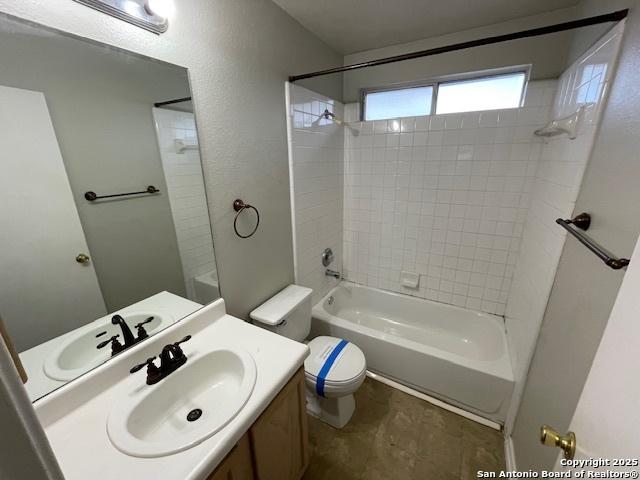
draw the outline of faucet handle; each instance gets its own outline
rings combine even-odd
[[[117,338],[121,335],[117,334],[108,339],[101,342],[97,345],[97,349],[101,349],[113,342],[117,342],[119,343],[117,340]]]
[[[154,316],[150,316],[143,321],[135,325],[135,328],[140,328],[144,325],[153,321],[155,317]]]
[[[137,330],[137,340],[139,341],[148,337],[149,336],[147,332],[144,327],[144,325],[154,320],[154,316],[149,317],[143,321],[135,325],[135,327]]]
[[[137,372],[146,366],[150,369],[157,368],[154,363],[153,363],[156,358],[155,356],[149,358],[144,362],[137,365],[136,365],[130,369],[130,373],[132,374]]]
[[[190,335],[188,335],[186,336],[180,340],[174,343],[173,345],[177,347],[180,344],[186,342],[192,338],[192,336]]]
[[[192,338],[191,335],[186,336],[180,340],[172,344],[172,345],[175,349],[174,355],[175,353],[176,358],[186,358],[182,349],[180,346],[180,344],[188,341]]]

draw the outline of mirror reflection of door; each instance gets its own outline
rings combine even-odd
[[[3,133],[4,155],[3,174],[0,178],[0,221],[3,226],[0,242],[0,266],[4,280],[0,295],[3,315],[7,318],[21,318],[20,322],[12,322],[11,336],[18,351],[26,350],[84,324],[87,318],[97,318],[108,314],[92,262],[80,263],[74,258],[81,253],[90,256],[44,96],[41,92],[0,86],[0,129]]]
[[[3,151],[0,185],[0,313],[28,374],[27,389],[33,401],[86,372],[219,297],[218,279],[187,70],[4,18],[0,20],[0,58],[4,67],[0,72],[0,141]],[[95,192],[95,201],[85,197],[87,191]],[[157,191],[145,193],[150,185]],[[134,195],[112,196],[142,191]]]

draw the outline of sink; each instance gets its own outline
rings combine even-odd
[[[256,367],[253,358],[249,353],[239,349],[218,349],[194,358],[189,358],[187,363],[157,384],[151,386],[139,384],[116,403],[110,412],[107,422],[107,431],[112,444],[123,453],[138,457],[160,457],[186,450],[202,442],[223,428],[239,413],[250,397],[256,381]],[[140,374],[140,383],[144,382],[144,369]]]
[[[43,368],[46,375],[55,380],[67,381],[72,380],[101,364],[112,356],[110,346],[100,349],[96,348],[98,343],[116,334],[120,334],[120,340],[123,341],[120,327],[111,323],[111,314],[73,331],[64,338],[58,347],[54,349],[44,362]],[[154,320],[144,326],[149,335],[174,323],[174,319],[167,315],[149,311],[119,312],[135,335],[134,325],[153,315]],[[104,331],[108,332],[96,339],[96,335]]]

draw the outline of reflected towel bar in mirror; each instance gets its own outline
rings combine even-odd
[[[92,191],[87,191],[84,195],[85,199],[91,202],[100,199],[119,197],[135,195],[152,194],[159,193],[159,190],[155,186],[151,185],[146,188],[146,190],[140,191],[123,193],[104,195],[98,195]]]
[[[556,219],[556,223],[560,225],[572,235],[593,253],[603,261],[606,265],[615,270],[621,269],[629,265],[630,260],[625,258],[619,258],[611,256],[605,249],[600,246],[588,236],[582,232],[587,230],[590,226],[591,222],[591,216],[587,213],[582,213],[573,219],[565,220],[560,218]],[[578,230],[570,226],[574,225],[581,230]]]

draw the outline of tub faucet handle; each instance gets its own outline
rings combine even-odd
[[[330,276],[335,278],[340,280],[341,276],[340,272],[329,269],[327,269],[325,273],[326,276]]]

